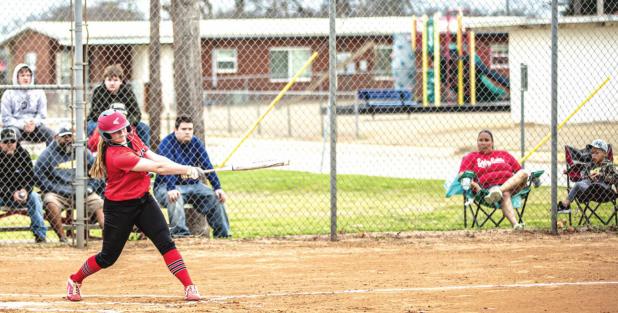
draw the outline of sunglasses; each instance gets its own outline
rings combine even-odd
[[[2,142],[2,143],[7,144],[13,144],[17,142],[16,140],[5,140],[3,141]]]

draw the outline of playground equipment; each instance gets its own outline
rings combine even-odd
[[[493,102],[506,98],[509,92],[509,78],[490,68],[477,53],[476,46],[476,36],[474,32],[464,30],[462,24],[463,15],[460,10],[454,18],[449,12],[444,18],[439,12],[430,17],[423,15],[420,19],[420,27],[416,16],[412,17],[412,28],[411,45],[415,56],[418,45],[420,48],[420,86],[414,89],[419,90],[422,106],[429,106],[431,102],[436,107],[441,106],[444,98],[444,103],[455,102],[459,105],[470,104],[475,104],[479,101],[484,102]],[[456,24],[455,35],[453,40],[452,24]],[[456,97],[451,96],[456,93]],[[421,44],[417,45],[418,40]]]

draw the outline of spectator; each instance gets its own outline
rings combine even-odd
[[[488,193],[484,200],[490,204],[499,202],[504,215],[513,226],[513,228],[518,230],[523,229],[523,224],[517,223],[510,197],[524,187],[528,177],[528,175],[514,157],[506,151],[500,150],[494,150],[494,139],[492,133],[488,130],[483,130],[478,134],[477,141],[477,145],[478,151],[467,154],[462,160],[459,171],[459,175],[468,170],[473,171],[476,175],[477,179],[471,183],[472,190],[477,193],[483,189],[489,188]]]
[[[44,224],[42,204],[40,195],[33,191],[34,181],[34,175],[32,163],[29,153],[18,143],[19,132],[12,128],[5,128],[0,133],[0,206],[5,206],[13,208],[21,208],[25,206],[31,221],[30,228],[35,237],[35,242],[41,243],[46,241],[46,228]]]
[[[9,89],[4,92],[1,99],[1,106],[2,120],[4,127],[9,127],[17,129],[21,132],[21,136],[20,140],[35,142],[45,142],[48,146],[53,139],[53,131],[45,126],[43,122],[46,118],[47,114],[47,100],[45,94],[42,90],[30,90]],[[29,66],[25,64],[18,64],[14,70],[12,80],[14,86],[23,86],[34,85],[34,80],[33,73]]]
[[[563,213],[570,212],[570,203],[583,193],[593,184],[597,184],[603,189],[608,191],[612,190],[612,185],[618,184],[618,174],[612,161],[607,158],[609,146],[606,142],[600,139],[596,139],[591,144],[586,147],[590,149],[591,157],[591,162],[584,167],[583,172],[583,176],[585,178],[575,183],[573,187],[570,191],[566,199],[558,202],[557,211]]]
[[[87,118],[87,135],[91,136],[97,125],[97,120],[100,114],[109,108],[114,102],[123,103],[126,107],[127,115],[130,125],[136,129],[138,135],[147,146],[150,146],[150,130],[149,126],[141,121],[141,112],[135,96],[129,83],[124,81],[124,74],[120,65],[116,64],[107,67],[104,71],[104,79],[103,83],[94,89],[92,99],[92,106]]]
[[[43,151],[36,162],[35,169],[37,175],[39,188],[44,195],[43,197],[46,210],[46,216],[61,242],[66,242],[67,240],[62,224],[61,213],[63,209],[70,210],[74,207],[75,190],[73,186],[75,175],[75,160],[72,153],[73,135],[72,130],[68,127],[61,127],[55,137],[55,141]],[[103,201],[99,195],[95,192],[99,186],[99,180],[89,179],[87,186],[88,193],[85,204],[88,219],[94,215],[97,221],[102,228],[104,224],[103,211]],[[94,161],[93,155],[86,153],[88,165],[92,165]]]
[[[191,234],[187,228],[184,207],[185,202],[191,203],[198,212],[205,215],[209,224],[213,230],[213,236],[220,238],[230,237],[230,227],[224,203],[227,197],[215,172],[210,172],[207,177],[212,187],[212,190],[196,179],[183,179],[178,176],[158,175],[155,180],[154,188],[157,201],[167,208],[171,227],[171,235],[176,236],[186,236]],[[193,123],[190,117],[180,116],[176,119],[174,132],[165,137],[159,146],[159,154],[179,164],[195,166],[204,169],[213,169],[212,165],[204,145],[198,138],[193,135]]]

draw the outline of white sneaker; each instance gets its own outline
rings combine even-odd
[[[80,288],[81,284],[75,282],[70,279],[72,278],[68,278],[67,285],[67,299],[71,301],[80,301],[81,299]]]
[[[518,231],[523,231],[525,226],[525,224],[523,223],[518,223],[513,226],[513,230]]]
[[[502,192],[498,186],[494,186],[489,189],[488,195],[484,197],[485,202],[489,204],[492,204],[498,202],[502,199]]]
[[[185,288],[185,300],[188,301],[197,301],[201,300],[201,297],[196,286],[194,285],[190,285]]]

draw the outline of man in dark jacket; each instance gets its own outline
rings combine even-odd
[[[124,74],[120,65],[116,64],[107,67],[104,71],[104,79],[103,83],[95,88],[93,92],[91,109],[87,118],[87,133],[89,137],[96,127],[96,123],[99,116],[102,112],[110,108],[113,103],[123,103],[127,111],[126,117],[131,125],[136,128],[138,135],[147,146],[150,146],[150,130],[149,126],[141,121],[141,112],[135,95],[132,90],[130,85],[124,79]]]
[[[186,218],[184,210],[184,203],[191,203],[197,211],[206,216],[207,221],[213,230],[213,236],[219,238],[231,237],[229,221],[224,204],[227,197],[215,172],[210,172],[207,177],[213,189],[209,188],[198,180],[192,179],[184,179],[176,175],[158,175],[154,182],[155,197],[163,206],[167,207],[169,216],[172,235],[178,237],[190,235],[186,222]],[[191,118],[186,116],[180,116],[176,119],[174,132],[165,137],[159,146],[159,154],[179,164],[195,166],[205,169],[212,169],[213,167],[202,141],[193,135],[193,123]]]
[[[19,144],[19,135],[18,131],[12,128],[5,128],[0,133],[0,206],[4,206],[12,208],[21,208],[26,207],[29,216],[31,220],[30,229],[33,233],[37,243],[46,242],[46,228],[44,224],[41,196],[33,191],[34,179],[34,175],[32,163],[29,153]]]
[[[73,185],[75,174],[75,160],[72,153],[73,135],[70,127],[61,127],[56,135],[54,140],[41,154],[37,160],[35,165],[35,169],[37,176],[38,185],[44,195],[43,200],[46,210],[46,215],[52,227],[62,242],[68,241],[62,225],[61,213],[63,209],[71,210],[74,206],[75,190]],[[95,192],[99,186],[100,181],[92,179],[88,181],[87,188],[89,192],[86,198],[85,206],[88,219],[94,216],[102,229],[104,220],[103,213],[103,201],[99,195]],[[86,155],[89,166],[94,162],[94,158],[88,151]]]

